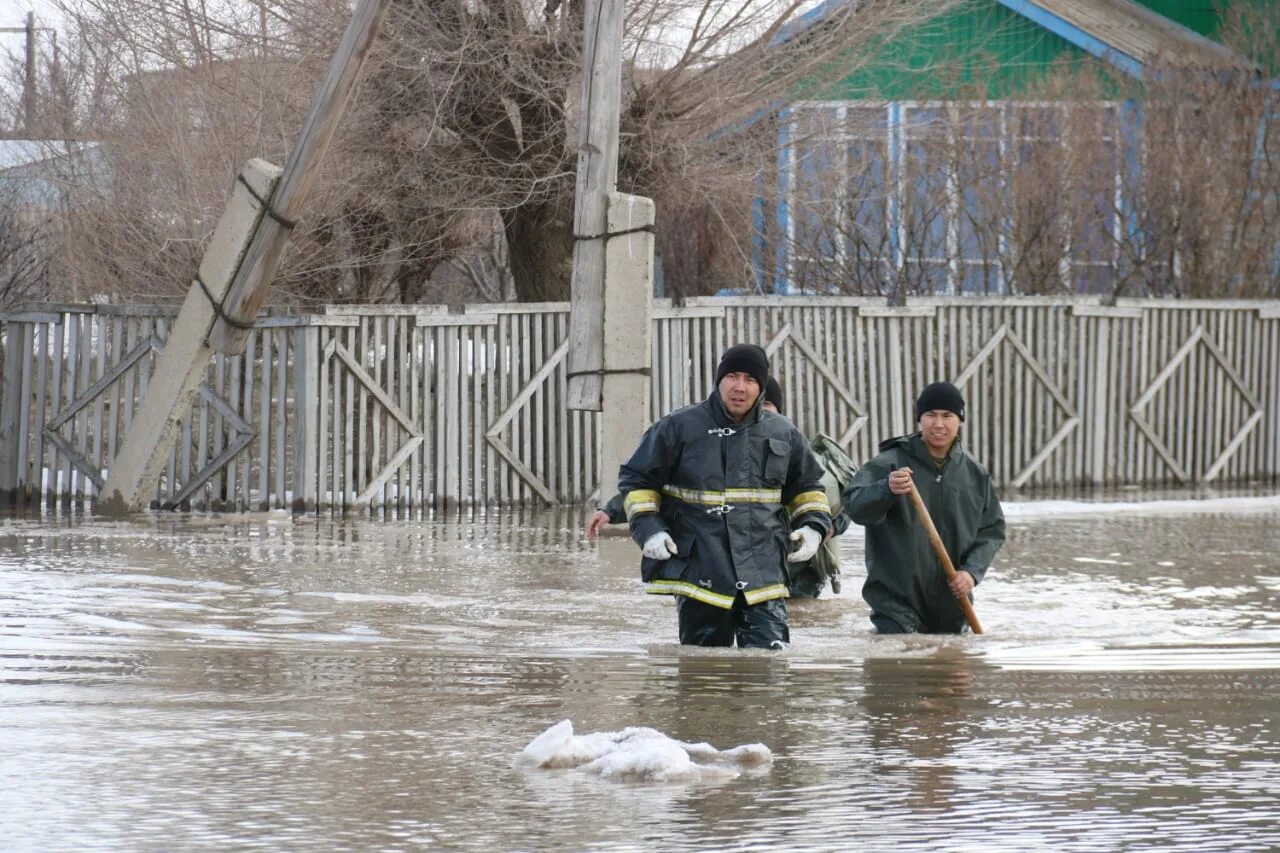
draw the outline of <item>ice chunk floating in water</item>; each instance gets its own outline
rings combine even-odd
[[[772,752],[763,743],[747,744],[723,751],[704,743],[687,743],[673,739],[656,730],[645,727],[627,727],[621,731],[575,735],[571,721],[565,720],[552,726],[529,743],[514,761],[517,767],[551,769],[577,768],[610,780],[625,781],[691,782],[726,780],[738,776],[745,768],[767,768],[772,762]]]

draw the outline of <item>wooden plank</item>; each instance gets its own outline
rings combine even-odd
[[[432,503],[438,511],[444,509],[447,496],[447,486],[446,471],[447,464],[446,447],[446,431],[448,427],[446,373],[446,363],[447,357],[444,346],[445,329],[433,329],[432,341],[433,347],[432,376],[433,404],[435,411],[434,426],[434,460],[432,486]]]
[[[409,397],[408,402],[410,417],[415,427],[424,437],[424,442],[419,447],[419,451],[410,457],[409,472],[409,505],[415,508],[422,507],[424,503],[423,475],[428,468],[426,454],[430,449],[425,446],[431,431],[424,422],[423,413],[420,369],[424,356],[424,333],[415,323],[409,330],[408,372],[407,376]]]
[[[409,422],[413,422],[408,407],[407,389],[405,385],[406,358],[404,350],[410,322],[407,317],[388,315],[386,322],[386,357],[384,365],[384,387],[388,396]],[[416,447],[394,471],[382,489],[382,500],[390,518],[400,518],[406,491],[406,481],[410,464],[416,453]],[[394,457],[410,437],[399,421],[389,414],[383,414],[384,427],[385,453]]]
[[[246,432],[241,434],[232,441],[215,457],[211,459],[207,465],[190,477],[189,481],[172,497],[170,507],[179,505],[188,500],[200,490],[215,473],[222,470],[252,439],[251,433]]]
[[[429,327],[466,327],[489,326],[498,325],[498,313],[504,313],[496,311],[486,313],[450,314],[423,314],[415,317],[415,325],[420,328]]]
[[[35,486],[38,496],[43,496],[48,487],[45,465],[45,450],[44,433],[47,417],[47,393],[48,377],[51,355],[49,350],[50,338],[50,324],[41,322],[38,329],[36,355],[37,359],[35,419],[32,429],[34,438],[34,466]],[[113,403],[111,424],[112,428],[109,447],[114,448],[115,430],[115,416],[118,406]]]
[[[523,456],[530,468],[536,465],[543,483],[554,483],[554,476],[547,469],[548,460],[546,433],[546,408],[547,384],[545,380],[531,398],[532,408],[532,455]],[[547,349],[551,344],[545,333],[545,322],[548,315],[540,314],[534,316],[534,349],[540,359],[545,357]]]
[[[319,331],[313,327],[295,330],[295,363],[296,371],[295,394],[295,435],[300,437],[296,442],[301,459],[296,462],[294,474],[295,484],[294,495],[295,505],[305,510],[312,510],[318,506],[320,488],[318,474],[320,447],[320,436],[318,422],[322,415],[317,403],[319,396]]]
[[[221,398],[227,393],[228,371],[227,357],[219,353],[213,356],[213,378],[216,397],[221,406],[212,406],[211,418],[213,427],[210,451],[213,459],[217,459],[227,444],[225,437],[225,430],[229,425],[221,409],[226,407]],[[220,467],[209,477],[212,487],[211,501],[222,501],[226,497],[224,468]],[[297,408],[302,408],[305,400],[299,399]]]
[[[423,439],[421,434],[408,439],[391,458],[383,470],[369,483],[364,492],[359,495],[354,502],[358,505],[367,505],[373,500],[374,496],[384,488],[387,481],[404,463],[411,456],[416,452]]]
[[[34,324],[22,323],[18,329],[19,346],[16,352],[10,354],[18,359],[20,371],[18,406],[18,427],[15,437],[17,445],[16,487],[20,492],[19,499],[25,504],[26,493],[31,487],[32,478],[29,466],[29,450],[32,436],[30,435],[33,368],[32,363],[34,340]]]
[[[233,359],[229,365],[229,385],[228,398],[232,406],[239,407],[241,396],[241,377],[244,359],[242,355]],[[226,491],[225,495],[229,508],[235,510],[241,509],[245,505],[240,499],[238,493],[238,467],[234,461],[226,467]]]
[[[448,427],[444,435],[445,451],[445,461],[442,473],[445,486],[444,492],[445,502],[443,506],[451,509],[459,506],[461,484],[459,466],[461,443],[458,428],[458,414],[461,403],[459,382],[460,358],[459,328],[454,327],[441,329],[441,338],[444,343],[443,362],[445,386],[445,408]]]
[[[858,314],[865,317],[897,318],[901,319],[912,318],[924,318],[931,319],[936,318],[938,310],[936,305],[918,305],[898,306],[876,305],[862,305],[857,308]]]
[[[563,366],[555,372],[554,392],[549,409],[549,417],[551,428],[551,438],[556,448],[556,465],[554,469],[553,490],[561,500],[570,501],[577,495],[572,485],[570,454],[568,439],[570,431],[568,421],[571,410],[565,404],[568,392],[568,381],[567,370]],[[568,319],[557,315],[550,315],[554,325],[552,341],[564,340],[568,334]]]
[[[90,450],[90,457],[97,472],[103,472],[110,464],[112,456],[111,448],[105,448],[104,400],[101,394],[95,399]],[[96,374],[101,377],[107,373],[108,330],[107,317],[100,315],[93,318],[93,326],[96,337],[95,353],[97,364]]]
[[[336,459],[333,451],[337,438],[334,433],[335,413],[333,408],[334,394],[334,379],[331,367],[332,359],[328,344],[334,340],[333,332],[321,332],[317,336],[314,346],[316,354],[316,370],[317,400],[313,429],[316,439],[316,482],[315,505],[317,510],[334,505],[332,476],[336,469]]]
[[[383,334],[386,317],[371,317],[369,321],[372,332],[372,348],[371,357],[373,385],[382,395],[374,394],[380,404],[385,399],[384,409],[389,405],[394,406],[383,385],[384,348],[387,342]],[[375,410],[365,412],[365,417],[370,421],[370,472],[381,470],[383,464],[382,427],[385,412]],[[373,506],[378,507],[384,503],[384,495],[373,493],[368,503]]]
[[[79,315],[67,315],[63,324],[67,330],[67,347],[65,353],[63,368],[65,374],[64,391],[67,406],[77,399],[77,371],[79,360],[79,350],[82,339]],[[70,501],[73,497],[75,487],[72,481],[74,442],[54,442],[63,453],[64,457],[61,485],[59,497],[64,501]],[[68,418],[71,424],[71,435],[75,434],[73,414],[72,418]],[[52,428],[57,430],[62,422]]]
[[[58,447],[62,454],[67,460],[67,466],[76,471],[80,478],[87,479],[97,488],[101,488],[103,481],[101,476],[94,468],[92,464],[73,444],[58,433],[53,431],[46,433],[46,440]],[[61,495],[65,501],[72,495],[71,491],[64,491]],[[84,487],[80,486],[74,491],[78,495],[83,495]]]
[[[1122,319],[1138,319],[1144,316],[1144,310],[1139,307],[1121,307],[1098,305],[1075,304],[1069,307],[1071,315],[1079,317],[1088,317]]]
[[[89,411],[86,407],[78,416],[75,431],[76,443],[81,459],[85,460],[85,473],[92,471],[97,477],[89,479],[88,484],[85,477],[75,478],[76,483],[75,498],[78,503],[83,502],[86,497],[92,497],[102,485],[101,469],[94,468],[90,458],[91,448],[90,436],[92,424]],[[82,315],[80,319],[80,332],[82,339],[80,350],[80,372],[79,387],[84,388],[91,384],[93,375],[94,346],[92,336],[94,317],[90,315]]]
[[[274,410],[275,424],[274,461],[274,483],[275,487],[274,506],[287,509],[288,505],[286,471],[286,455],[288,444],[288,422],[287,418],[288,400],[288,382],[289,340],[287,331],[279,329],[273,331],[276,338],[276,398]]]
[[[350,370],[340,371],[339,381],[344,383],[342,398],[343,427],[341,448],[342,452],[342,482],[341,505],[344,509],[353,502],[359,491],[356,476],[356,431],[355,420],[357,416],[356,407],[356,382],[354,374]],[[358,348],[359,334],[358,328],[353,327],[346,330],[344,348],[348,351]]]

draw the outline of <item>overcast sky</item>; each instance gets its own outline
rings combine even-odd
[[[37,26],[60,28],[61,17],[54,5],[48,0],[0,0],[0,27],[24,27],[27,11],[35,11],[37,18]],[[21,34],[1,34],[7,39],[21,39]]]

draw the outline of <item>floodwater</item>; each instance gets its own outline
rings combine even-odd
[[[580,512],[502,513],[425,520],[153,515],[126,522],[49,515],[0,519],[0,842],[4,850],[599,850],[1260,851],[1280,848],[1280,497],[1187,503],[1009,503],[1010,539],[975,601],[988,633],[979,637],[875,637],[860,598],[862,542],[857,531],[842,540],[846,579],[843,595],[792,605],[793,648],[785,652],[681,649],[670,600],[640,593],[637,546],[620,536],[583,541]],[[647,725],[675,739],[726,748],[759,742],[773,752],[773,764],[723,781],[691,783],[616,781],[572,769],[528,770],[512,760],[534,738],[562,719],[584,734]]]

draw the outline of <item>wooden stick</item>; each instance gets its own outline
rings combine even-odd
[[[943,543],[932,520],[927,508],[913,483],[910,495],[911,500],[933,548],[949,580],[956,576],[956,571]],[[967,596],[958,600],[969,626],[975,634],[983,634],[983,629]]]

